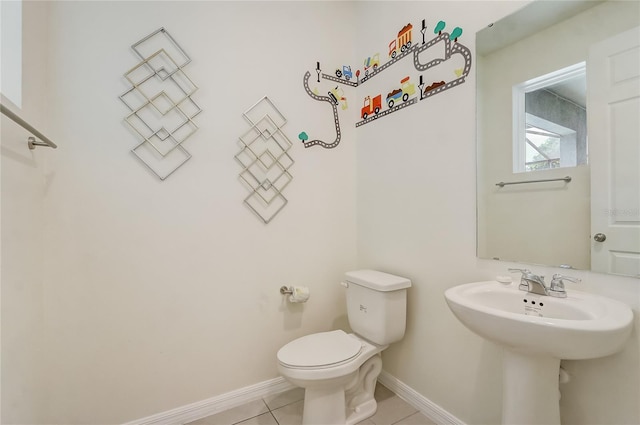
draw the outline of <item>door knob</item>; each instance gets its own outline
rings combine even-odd
[[[604,242],[606,239],[606,235],[602,233],[598,233],[594,235],[593,239],[597,242]]]

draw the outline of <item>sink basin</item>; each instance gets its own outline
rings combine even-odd
[[[457,286],[445,291],[447,303],[457,318],[468,328],[479,335],[509,349],[547,355],[561,359],[586,359],[600,357],[612,354],[620,350],[631,333],[633,316],[631,309],[623,303],[593,294],[570,290],[567,298],[557,298],[534,294],[519,290],[517,282],[506,285],[493,281],[484,281]]]
[[[622,349],[632,330],[633,313],[627,304],[593,294],[570,290],[566,299],[528,293],[518,289],[519,283],[502,284],[496,281],[484,281],[460,285],[449,289],[445,293],[446,300],[454,315],[471,331],[503,347],[503,401],[502,424],[560,424],[559,395],[558,377],[561,359],[579,360],[607,356]]]

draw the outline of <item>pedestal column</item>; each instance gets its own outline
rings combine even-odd
[[[559,394],[559,379],[560,359],[547,356],[535,355],[512,351],[505,349],[503,364],[503,402],[502,425],[560,425]]]

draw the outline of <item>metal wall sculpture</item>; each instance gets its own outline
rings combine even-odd
[[[249,190],[249,194],[244,200],[244,204],[267,225],[288,203],[282,192],[292,180],[292,176],[289,171],[294,162],[289,153],[292,143],[281,129],[287,121],[269,98],[265,96],[245,112],[243,116],[250,126],[249,130],[238,139],[241,149],[234,157],[243,169],[239,176],[241,180]]]
[[[130,113],[125,117],[125,121],[133,130],[140,141],[131,151],[144,165],[163,181],[190,159],[191,156],[182,144],[197,131],[198,127],[193,120],[202,110],[195,102],[192,97],[198,88],[185,73],[183,68],[190,63],[191,59],[184,50],[164,28],[161,28],[130,46],[141,61],[123,75],[131,87],[119,97],[128,108]]]

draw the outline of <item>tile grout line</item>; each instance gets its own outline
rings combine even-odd
[[[263,397],[262,401],[269,411],[269,413],[277,425],[280,425],[280,422],[278,422],[278,418],[275,417],[277,416],[273,414],[273,410],[271,410],[271,406],[269,406],[269,404]]]
[[[267,408],[269,413],[274,420],[277,425],[280,425],[279,422],[275,416],[271,408],[264,398],[262,398],[263,403],[264,403]]]
[[[259,414],[245,418],[233,423],[232,425],[237,425],[248,420],[253,419],[266,413],[268,412],[264,412]],[[263,400],[265,399],[260,399],[267,408],[269,413],[271,413],[271,411],[269,407],[265,401]]]
[[[418,411],[417,409],[416,411],[406,416],[399,419],[391,424],[392,425],[396,424],[416,414],[416,413],[420,413],[419,409]]]
[[[277,419],[273,413],[272,411],[269,411],[270,414],[274,420],[277,425],[280,425]]]

